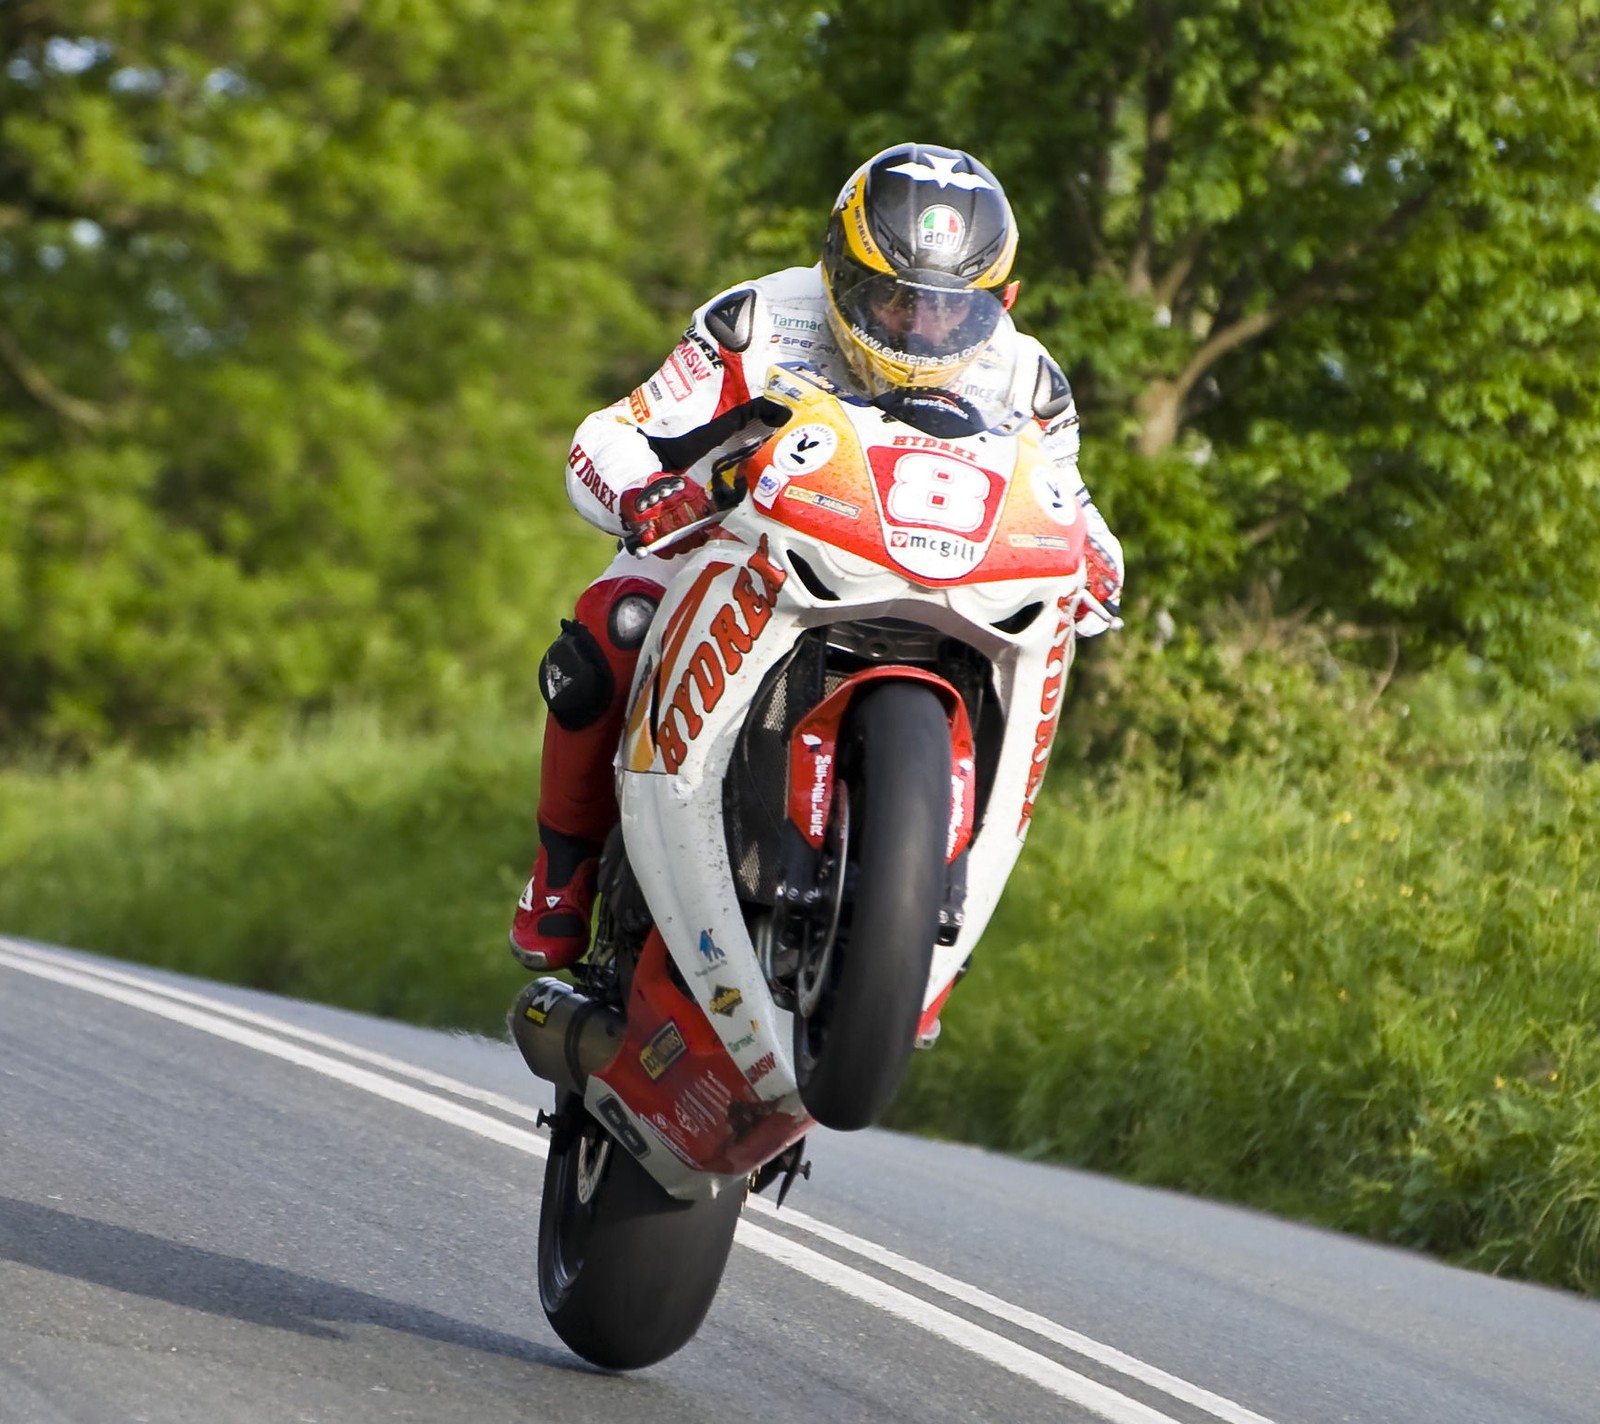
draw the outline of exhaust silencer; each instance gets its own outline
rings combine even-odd
[[[619,1012],[588,998],[560,979],[540,978],[527,985],[519,995],[507,1020],[511,1033],[532,1073],[566,1090],[582,1095],[590,1075],[607,1066],[621,1048],[626,1022]]]

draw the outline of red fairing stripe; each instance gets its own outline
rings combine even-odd
[[[1062,707],[1062,694],[1074,651],[1074,634],[1077,601],[1075,597],[1058,599],[1058,624],[1046,671],[1047,675],[1042,688],[1032,761],[1016,833],[1019,838],[1024,835],[1031,819],[1037,795],[1042,785]]]
[[[952,735],[952,766],[950,827],[946,861],[952,861],[970,844],[976,805],[975,763],[972,734],[964,703],[955,688],[945,680],[923,670],[902,666],[865,669],[851,676],[797,724],[790,745],[788,817],[813,848],[822,848],[832,802],[839,731],[850,700],[866,683],[887,678],[924,683],[934,688],[945,705]]]

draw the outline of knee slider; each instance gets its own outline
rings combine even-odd
[[[566,731],[578,731],[595,723],[605,713],[615,693],[615,678],[597,639],[583,624],[572,620],[562,620],[560,635],[546,653],[539,667],[540,690],[554,719]]]

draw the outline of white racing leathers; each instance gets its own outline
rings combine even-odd
[[[684,336],[656,373],[623,399],[587,417],[578,428],[567,462],[567,493],[582,516],[609,533],[620,534],[619,497],[663,471],[687,471],[703,483],[720,464],[758,447],[772,431],[762,420],[759,397],[771,366],[795,362],[810,364],[846,391],[859,387],[831,335],[820,267],[786,269],[728,289],[699,308]],[[1078,474],[1079,421],[1068,383],[1055,362],[1036,339],[1016,331],[1008,316],[953,390],[986,410],[998,410],[1011,430],[1032,419],[1041,427],[1044,452],[1061,474],[1055,494],[1062,502],[1074,498],[1085,514],[1089,538],[1122,580],[1123,554]],[[1097,615],[1086,611],[1076,627],[1079,637],[1100,632],[1108,625]]]

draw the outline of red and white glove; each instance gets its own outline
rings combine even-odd
[[[1119,610],[1122,587],[1122,580],[1113,562],[1106,552],[1091,538],[1085,547],[1086,577],[1087,592],[1102,604],[1108,613],[1115,618]],[[1079,605],[1077,621],[1080,625],[1087,619],[1099,619],[1100,615],[1085,601]]]
[[[624,529],[624,544],[633,551],[648,547],[666,536],[716,512],[710,497],[704,488],[679,474],[662,474],[623,493],[619,502],[619,511]]]

